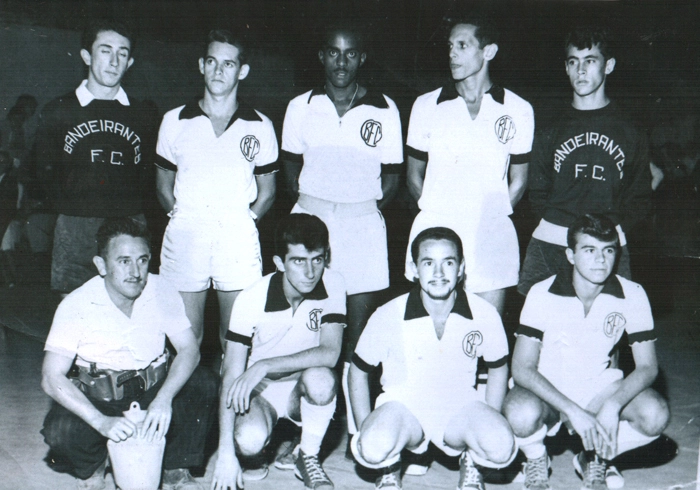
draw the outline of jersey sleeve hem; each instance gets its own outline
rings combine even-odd
[[[321,320],[321,324],[336,323],[343,324],[347,324],[346,316],[345,314],[334,313],[328,314],[323,316]]]
[[[427,162],[428,160],[428,152],[422,151],[415,148],[409,145],[406,145],[406,154],[409,156],[422,161]]]
[[[485,361],[485,366],[490,369],[494,368],[498,368],[503,366],[507,364],[508,355],[507,357],[507,355],[495,361]]]
[[[529,163],[531,158],[531,152],[526,152],[528,153],[520,154],[511,154],[510,157],[510,164],[513,165],[517,165]]]
[[[282,150],[281,149],[280,154],[281,159],[286,160],[288,160],[297,163],[303,163],[303,155],[290,152],[286,150]]]
[[[156,166],[165,170],[173,171],[177,171],[177,167],[176,165],[160,155],[156,155],[155,162],[154,162]]]
[[[543,332],[537,329],[524,325],[520,324],[516,332],[515,336],[520,336],[520,335],[532,338],[541,342],[543,339]]]
[[[631,333],[628,332],[628,339],[629,345],[640,342],[652,341],[656,341],[657,337],[653,329],[646,331]]]
[[[364,372],[369,373],[373,371],[376,367],[364,361],[357,353],[353,353],[352,357],[352,361],[358,368]]]
[[[254,170],[254,175],[258,176],[263,175],[271,174],[280,171],[280,166],[278,162],[274,162],[266,165],[256,166]]]
[[[233,332],[229,330],[225,336],[225,340],[239,343],[249,347],[253,346],[252,345],[252,337],[250,337]]]

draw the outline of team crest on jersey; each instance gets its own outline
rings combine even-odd
[[[324,309],[318,308],[312,309],[309,313],[309,321],[306,325],[308,329],[314,332],[319,331],[321,322],[321,316]]]
[[[509,140],[513,139],[516,133],[516,129],[515,124],[513,120],[510,116],[506,115],[499,118],[496,122],[494,127],[496,135],[498,139],[501,143],[506,144]]]
[[[472,331],[465,336],[462,344],[463,350],[466,355],[472,359],[476,357],[477,347],[483,343],[483,337],[480,331]]]
[[[626,325],[626,320],[622,313],[614,312],[607,315],[604,321],[604,332],[607,337],[611,338],[615,337],[618,332],[622,328]]]
[[[241,139],[240,148],[243,155],[247,161],[252,162],[260,150],[260,142],[254,135],[248,135]]]
[[[382,126],[380,122],[376,121],[370,119],[364,122],[361,128],[361,137],[365,144],[371,147],[376,147],[379,142],[382,138]]]

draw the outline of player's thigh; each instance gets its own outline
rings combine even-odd
[[[538,429],[544,424],[550,427],[557,423],[560,418],[559,413],[553,407],[533,393],[525,388],[515,385],[508,393],[504,401],[503,413],[517,436],[524,437],[529,435]]]
[[[444,442],[449,446],[456,449],[462,449],[465,445],[471,448],[483,448],[487,453],[501,450],[509,455],[513,445],[513,435],[510,426],[503,415],[488,405],[480,401],[471,401],[450,418],[445,428],[444,437]]]
[[[667,401],[657,392],[651,388],[647,388],[635,397],[629,404],[625,406],[621,413],[621,419],[629,421],[637,426],[648,435],[655,435],[660,433],[668,424],[670,415]]]
[[[360,430],[360,444],[363,449],[375,448],[388,451],[392,448],[412,448],[417,446],[423,441],[423,430],[419,421],[404,404],[397,401],[389,401],[376,408],[364,421]]]
[[[250,403],[250,408],[246,413],[236,415],[234,434],[234,438],[238,449],[243,455],[251,456],[259,453],[267,444],[273,429],[278,419],[276,411],[270,403],[262,396],[255,396]]]

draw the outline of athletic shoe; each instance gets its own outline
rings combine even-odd
[[[584,452],[574,456],[573,463],[575,469],[577,473],[583,480],[581,490],[609,490],[605,481],[606,469],[606,464],[604,460],[595,455],[592,461],[588,461]]]
[[[304,482],[305,488],[316,490],[331,490],[335,487],[323,469],[320,463],[317,455],[306,455],[298,446],[295,450],[295,476]]]
[[[416,454],[411,452],[407,452],[405,460],[408,464],[405,473],[403,474],[411,476],[424,476],[428,471],[430,466],[431,458],[431,454],[427,451],[421,454]]]
[[[267,477],[269,473],[269,468],[267,463],[263,463],[260,467],[256,468],[250,468],[243,469],[242,473],[242,477],[245,482],[260,481]]]
[[[106,459],[95,472],[89,478],[84,480],[80,479],[76,479],[77,481],[77,490],[102,490],[106,488],[106,484],[104,476],[106,468]]]
[[[528,459],[523,465],[523,470],[524,478],[522,490],[551,490],[551,486],[549,484],[549,471],[550,461],[546,450],[541,457],[534,459]]]
[[[617,490],[623,488],[625,484],[624,478],[616,467],[612,465],[609,465],[606,470],[605,476],[605,480],[607,485],[609,489],[613,490]]]
[[[485,490],[483,478],[480,472],[475,466],[473,461],[467,451],[465,451],[460,458],[460,478],[457,486],[457,490]]]
[[[181,469],[164,470],[163,479],[163,483],[162,490],[204,490],[204,488],[193,478],[188,469],[180,468]]]
[[[295,449],[300,443],[300,436],[297,436],[290,441],[285,441],[281,443],[278,449],[274,464],[275,467],[282,470],[294,470],[295,464],[293,453]]]
[[[390,466],[381,469],[381,474],[375,481],[375,490],[382,489],[388,490],[393,489],[402,490],[401,467],[401,463],[400,461]]]

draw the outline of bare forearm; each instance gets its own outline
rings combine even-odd
[[[526,182],[522,182],[512,182],[509,186],[509,195],[510,199],[511,207],[514,208],[524,195],[526,188]]]
[[[644,390],[650,387],[656,378],[658,373],[658,368],[651,366],[639,366],[627,377],[621,383],[618,389],[608,400],[610,403],[614,403],[618,410],[622,410],[625,406]]]
[[[408,156],[407,179],[407,185],[409,192],[413,198],[417,201],[419,200],[422,194],[423,184],[424,186],[425,173],[427,166],[427,162]]]
[[[314,348],[309,349],[287,356],[283,356],[265,359],[257,362],[263,363],[267,376],[296,372],[315,367],[325,367],[332,368],[336,365],[340,352],[340,348],[336,349],[323,347],[319,346]]]
[[[172,402],[172,400],[187,382],[199,363],[200,357],[199,351],[194,348],[187,352],[180,352],[175,357],[171,365],[164,383],[155,398]]]
[[[512,370],[514,380],[517,385],[527,389],[559,411],[563,413],[567,413],[580,407],[560,392],[543,376],[534,368],[530,367],[520,367],[514,361]]]
[[[359,369],[358,367],[351,363],[348,376],[348,386],[351,406],[357,429],[361,428],[362,424],[371,411],[368,380],[368,374]]]
[[[507,390],[508,369],[507,365],[501,366],[503,367],[489,369],[485,398],[487,404],[496,410],[500,412],[502,408],[503,403]]]
[[[381,180],[382,188],[382,199],[377,202],[377,205],[380,210],[384,208],[388,202],[390,202],[395,196],[397,192],[399,183],[399,174],[382,174]]]
[[[53,376],[45,376],[42,379],[42,388],[50,397],[65,408],[79,417],[96,430],[105,416],[100,412],[95,407],[83,393],[67,378],[61,375]]]

